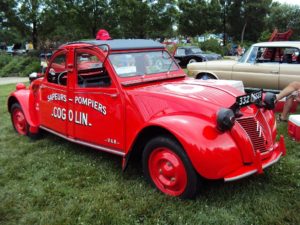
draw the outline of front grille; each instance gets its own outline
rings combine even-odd
[[[265,130],[261,123],[260,124],[259,118],[255,117],[249,117],[247,118],[242,118],[237,120],[237,121],[245,131],[248,135],[252,143],[254,151],[256,152],[257,150],[261,152],[262,153],[267,151],[266,147],[267,143],[265,135],[266,135],[264,130]]]

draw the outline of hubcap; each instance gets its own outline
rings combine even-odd
[[[152,179],[155,184],[163,193],[174,196],[177,196],[183,193],[186,187],[187,183],[187,176],[185,168],[183,163],[179,156],[167,148],[156,148],[150,155],[148,164],[150,175]]]
[[[20,133],[22,135],[26,135],[27,123],[25,117],[23,113],[20,109],[15,109],[13,112],[13,122],[14,126],[18,133]]]
[[[206,74],[202,76],[201,79],[204,80],[208,80],[209,78],[210,77]]]
[[[198,62],[194,59],[190,59],[189,62],[189,63],[193,63]]]

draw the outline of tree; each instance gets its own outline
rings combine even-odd
[[[190,1],[184,0],[180,1],[179,2],[179,8],[181,12],[180,12],[178,24],[179,32],[183,35],[190,36],[194,36],[199,35],[205,32],[207,29],[206,21],[202,18],[205,18],[206,6],[206,1],[204,0],[192,0]]]
[[[275,3],[274,5],[273,3],[269,14],[267,18],[266,19],[267,27],[267,31],[271,33],[276,27],[280,32],[284,32],[288,30],[290,27],[293,31],[293,34],[291,38],[294,40],[299,40],[300,36],[300,7],[296,5],[292,6],[293,5],[281,4]]]
[[[125,0],[121,1],[117,0],[111,0],[110,5],[112,9],[112,17],[116,19],[118,26],[117,25],[118,32],[121,37],[128,38],[146,38],[149,34],[149,30],[151,18],[150,19],[151,12],[150,8],[147,2],[136,0]]]
[[[41,21],[42,7],[44,4],[44,0],[21,0],[19,1],[18,2],[18,10],[19,18],[23,25],[30,34],[34,47],[37,47],[39,26],[40,26],[42,22]]]
[[[237,40],[243,41],[245,39],[256,42],[260,36],[260,35],[265,28],[266,23],[265,19],[270,9],[271,4],[273,0],[231,0],[228,10],[228,32],[230,36]]]
[[[193,36],[199,35],[209,31],[213,32],[220,31],[221,25],[221,21],[220,17],[221,13],[221,7],[219,1],[211,0],[212,1],[200,0],[181,0],[178,5],[180,10],[179,21],[178,20],[179,26],[179,32],[184,35]]]
[[[17,2],[13,0],[7,0],[3,1],[0,1],[0,18],[1,22],[0,23],[1,27],[0,36],[0,41],[12,44],[12,43],[21,41],[21,37],[27,35],[28,31],[20,19],[17,15]]]
[[[173,29],[173,25],[175,25],[177,21],[178,11],[176,8],[176,1],[174,0],[160,0],[155,4],[151,4],[150,7],[150,18],[149,29],[149,37],[153,38],[162,37],[172,37],[174,32]]]

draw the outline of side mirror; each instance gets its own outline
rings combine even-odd
[[[35,72],[34,72],[29,75],[29,79],[30,83],[38,78],[43,77],[43,74]]]
[[[37,77],[37,72],[34,72],[30,74],[29,77],[30,81],[32,79],[36,79]]]

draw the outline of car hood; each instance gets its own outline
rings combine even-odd
[[[216,112],[221,108],[228,108],[234,104],[237,96],[244,94],[243,92],[231,86],[216,84],[214,80],[205,81],[192,79],[193,78],[188,78],[181,81],[173,82],[165,82],[161,84],[150,85],[145,87],[138,87],[127,91],[128,96],[132,99],[140,113],[148,119],[156,115],[180,113],[197,114],[210,117],[215,116]]]
[[[200,68],[203,69],[209,69],[226,70],[232,70],[232,67],[238,62],[235,60],[221,60],[223,61],[219,61],[201,62],[197,62],[190,64],[188,64],[187,69],[190,70],[196,70]]]

